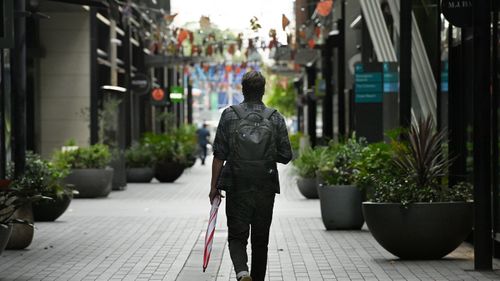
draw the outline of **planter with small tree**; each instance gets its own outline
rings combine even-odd
[[[298,173],[299,177],[297,179],[297,185],[301,194],[309,199],[315,199],[319,198],[317,185],[316,172],[319,168],[319,164],[322,162],[321,159],[325,154],[326,148],[322,147],[318,147],[314,149],[309,148],[304,150],[298,158],[293,161],[293,164]]]
[[[29,152],[26,158],[26,166],[24,175],[19,179],[13,181],[12,187],[23,190],[31,189],[36,190],[43,196],[51,199],[37,201],[32,204],[33,213],[35,221],[54,221],[62,215],[66,211],[70,204],[74,194],[77,193],[69,186],[62,183],[63,179],[68,175],[69,170],[64,167],[57,167],[51,162],[41,159],[40,156]],[[11,168],[9,177],[13,178],[13,171]]]
[[[361,208],[364,196],[360,186],[357,186],[357,175],[359,172],[355,164],[361,159],[363,150],[368,145],[364,139],[358,139],[354,136],[342,142],[330,144],[324,153],[326,154],[319,165],[318,175],[321,182],[318,187],[322,218],[324,224],[327,230],[346,229],[360,229],[364,223],[364,220]]]
[[[182,144],[176,141],[176,138],[171,134],[155,134],[149,133],[144,136],[143,141],[144,144],[151,148],[151,150],[154,156],[154,171],[156,179],[161,182],[171,183],[178,179],[182,174],[186,166],[186,160],[185,155],[182,150]]]
[[[467,183],[462,183],[448,188],[448,169],[450,162],[444,148],[446,137],[445,133],[436,131],[432,118],[418,120],[417,124],[412,125],[408,132],[403,134],[402,142],[393,141],[393,150],[395,155],[388,168],[373,174],[374,195],[371,201],[363,203],[363,210],[368,227],[376,240],[388,251],[401,259],[438,259],[444,257],[458,247],[472,231],[473,216],[472,187]]]
[[[102,144],[96,144],[88,147],[66,147],[59,151],[54,156],[54,162],[57,167],[70,169],[69,175],[64,179],[64,183],[72,185],[78,193],[77,198],[89,198],[104,197],[108,196],[112,189],[113,169],[108,167],[111,158],[111,154],[108,147]]]
[[[126,150],[125,154],[127,170],[126,169],[127,177],[127,182],[134,183],[150,183],[154,176],[153,165],[153,156],[152,149],[147,145],[140,143],[136,143]]]

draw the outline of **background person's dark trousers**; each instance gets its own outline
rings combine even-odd
[[[199,146],[200,146],[201,151],[200,158],[202,162],[202,165],[206,164],[205,163],[205,162],[207,155],[207,145],[200,144]]]
[[[271,226],[275,192],[261,191],[253,190],[242,192],[226,192],[226,210],[228,229],[228,239],[230,254],[237,275],[241,271],[249,271],[247,263],[248,259],[246,248],[248,242],[249,232],[251,232],[252,256],[252,263],[251,276],[254,281],[264,281],[266,273],[269,236],[270,226]]]

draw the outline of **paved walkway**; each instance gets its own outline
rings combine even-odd
[[[145,184],[129,185],[126,192],[113,192],[107,199],[79,199],[73,201],[69,211],[56,223],[38,223],[33,244],[26,251],[6,251],[0,259],[0,280],[168,280],[191,281],[199,280],[222,281],[235,280],[227,248],[226,239],[224,205],[221,206],[212,260],[206,273],[202,273],[202,249],[209,208],[207,196],[210,166],[197,166],[188,171],[174,184]],[[400,261],[379,246],[368,231],[325,231],[321,221],[318,200],[307,200],[302,197],[295,186],[291,169],[285,168],[282,173],[283,183],[281,195],[277,197],[269,253],[268,281],[337,280],[500,280],[500,272],[476,272],[471,270],[473,265],[471,248],[464,245],[445,259],[438,261]],[[500,268],[499,262],[495,261],[496,268]]]

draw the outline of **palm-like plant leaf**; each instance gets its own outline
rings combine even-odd
[[[438,188],[440,185],[439,180],[446,175],[448,167],[451,161],[446,156],[443,150],[442,146],[446,136],[444,131],[436,132],[432,118],[420,119],[417,123],[412,125],[407,135],[408,144],[406,149],[401,149],[397,152],[397,156],[395,160],[396,167],[404,171],[407,175],[415,180],[416,187],[420,189],[425,188]]]

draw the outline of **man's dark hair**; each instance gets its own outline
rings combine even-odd
[[[260,72],[256,71],[250,71],[245,74],[242,79],[242,90],[244,97],[246,101],[260,101],[265,92],[265,88],[266,80]]]

